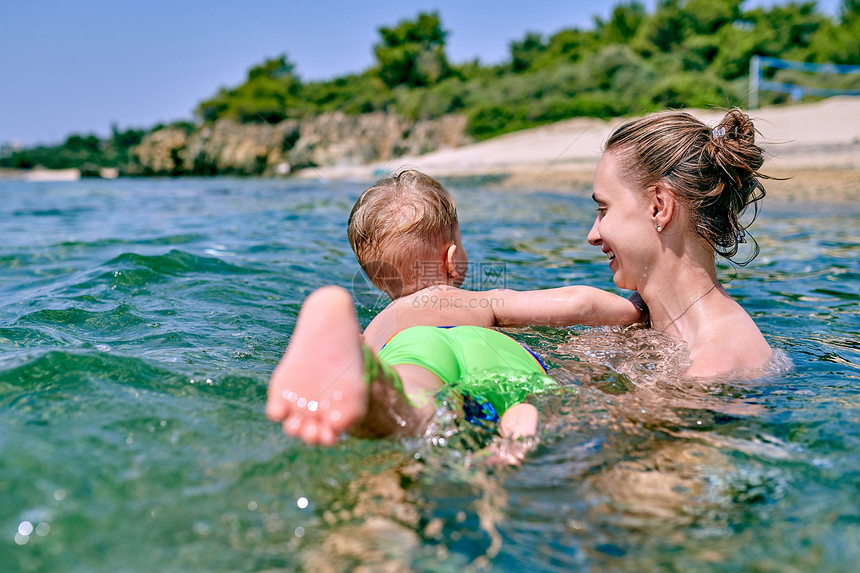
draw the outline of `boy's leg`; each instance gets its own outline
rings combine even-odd
[[[270,379],[266,409],[269,418],[282,424],[286,433],[312,444],[332,445],[339,435],[347,431],[366,437],[379,437],[400,434],[417,433],[423,430],[435,410],[433,396],[443,383],[429,371],[418,366],[400,365],[393,370],[381,364],[371,352],[365,352],[351,296],[344,289],[337,287],[323,287],[310,295],[304,303],[289,345]],[[365,380],[367,371],[373,379]]]
[[[350,428],[349,433],[362,438],[380,438],[394,436],[419,435],[424,432],[436,411],[435,396],[443,386],[443,381],[428,369],[416,365],[403,364],[392,367],[402,383],[402,389],[385,376],[381,376],[369,384],[369,399],[368,408],[364,416]],[[380,360],[373,355],[372,360]]]

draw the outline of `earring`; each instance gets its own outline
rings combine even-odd
[[[657,232],[662,232],[662,226],[658,223],[656,227]]]

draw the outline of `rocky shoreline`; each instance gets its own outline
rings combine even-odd
[[[453,186],[486,186],[524,191],[547,190],[589,194],[594,170],[605,139],[624,118],[608,120],[577,118],[511,133],[475,144],[466,133],[466,119],[457,114],[430,121],[411,121],[393,114],[375,113],[353,116],[335,112],[301,120],[286,120],[277,124],[242,124],[225,120],[195,129],[171,126],[152,132],[130,151],[130,163],[120,172],[102,170],[101,177],[132,176],[210,176],[214,175],[273,176],[371,181],[383,174],[409,168],[421,169]],[[766,108],[749,112],[755,122],[768,157],[762,171],[775,178],[766,182],[768,192],[776,196],[799,200],[860,201],[860,120],[860,97],[836,97],[814,103]],[[28,171],[0,170],[0,177],[38,181],[66,181],[80,178],[80,170],[32,170]],[[717,110],[687,110],[709,124],[716,124],[724,112]]]
[[[420,155],[440,149],[457,147],[471,142],[465,131],[465,116],[449,115],[436,120],[412,121],[389,113],[369,113],[354,117],[335,111],[303,120],[286,120],[274,125],[264,124],[240,124],[226,119],[192,131],[176,127],[166,127],[147,135],[140,144],[130,150],[130,161],[125,171],[126,175],[154,176],[203,175],[247,175],[284,176],[304,168],[329,167],[356,167],[408,155]]]

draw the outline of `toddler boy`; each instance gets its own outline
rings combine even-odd
[[[537,409],[522,399],[556,384],[546,376],[545,368],[531,351],[492,327],[632,324],[643,319],[644,311],[627,299],[593,287],[574,286],[532,291],[501,289],[474,291],[461,289],[469,261],[462,243],[454,200],[438,181],[417,171],[407,171],[380,181],[362,194],[349,217],[348,236],[356,257],[372,283],[393,299],[372,321],[361,335],[350,293],[338,287],[324,287],[311,294],[302,306],[290,344],[270,380],[266,411],[271,420],[283,423],[284,432],[307,442],[330,445],[345,431],[365,438],[422,433],[435,413],[435,394],[445,385],[454,386],[499,424],[499,434],[512,438],[533,436],[537,429]]]

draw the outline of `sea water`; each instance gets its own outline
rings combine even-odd
[[[365,326],[386,301],[368,286],[351,253],[344,230],[348,213],[363,185],[291,180],[181,179],[0,184],[0,571],[341,571],[364,565],[371,570],[624,571],[848,571],[860,562],[860,259],[857,204],[769,199],[753,230],[762,254],[746,268],[720,270],[727,291],[746,308],[782,358],[771,374],[757,380],[690,382],[678,378],[686,353],[679,343],[646,329],[525,328],[512,333],[543,356],[566,390],[541,402],[543,440],[519,470],[483,465],[472,430],[458,425],[444,398],[429,436],[395,441],[342,440],[333,448],[308,447],[284,434],[262,414],[268,377],[288,342],[302,300],[319,285],[338,284],[353,290]],[[474,184],[453,184],[471,264],[467,287],[518,289],[583,284],[614,290],[605,255],[584,240],[595,213],[587,188],[564,194],[488,190]]]

